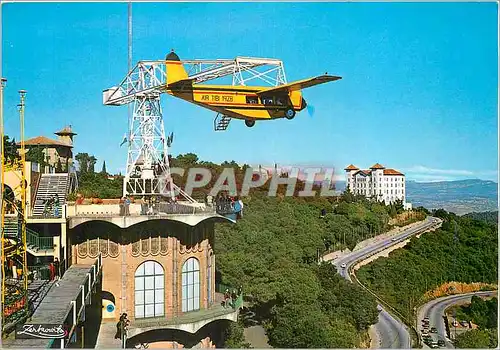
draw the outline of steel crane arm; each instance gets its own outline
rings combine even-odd
[[[190,79],[197,84],[207,81],[233,75],[233,85],[246,85],[247,82],[259,80],[267,85],[275,86],[286,84],[286,79],[284,73],[283,64],[281,60],[265,58],[237,57],[233,59],[201,60],[187,60],[181,61],[188,73]],[[141,95],[148,97],[156,97],[163,93],[167,78],[166,66],[164,60],[146,60],[138,62],[122,81],[119,85],[103,91],[103,104],[117,106],[127,104],[131,102],[137,97]]]

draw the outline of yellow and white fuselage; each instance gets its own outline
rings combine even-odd
[[[171,95],[230,117],[245,120],[250,127],[255,120],[277,119],[285,117],[291,120],[297,112],[303,110],[307,105],[302,96],[302,89],[327,82],[341,79],[341,77],[324,75],[274,87],[245,86],[215,85],[194,84],[194,80],[189,78],[179,57],[172,51],[166,58],[167,81],[163,90]]]

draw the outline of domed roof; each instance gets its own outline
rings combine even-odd
[[[176,53],[172,50],[166,57],[166,60],[169,61],[180,61],[180,59]]]

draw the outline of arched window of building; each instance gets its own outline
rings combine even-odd
[[[212,303],[212,287],[211,289],[212,281],[212,260],[213,256],[211,252],[210,253],[208,258],[207,267],[207,284],[208,300],[208,304],[211,305]]]
[[[143,318],[164,316],[164,271],[162,266],[156,261],[146,261],[138,267],[135,273],[135,318]]]
[[[196,258],[188,258],[184,263],[182,267],[182,312],[187,312],[200,309],[200,274],[199,263]]]

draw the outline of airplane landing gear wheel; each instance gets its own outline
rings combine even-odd
[[[245,120],[245,125],[248,127],[253,127],[255,124],[255,120]]]
[[[291,109],[286,110],[285,117],[290,120],[294,118],[296,113],[293,109],[289,108]]]

